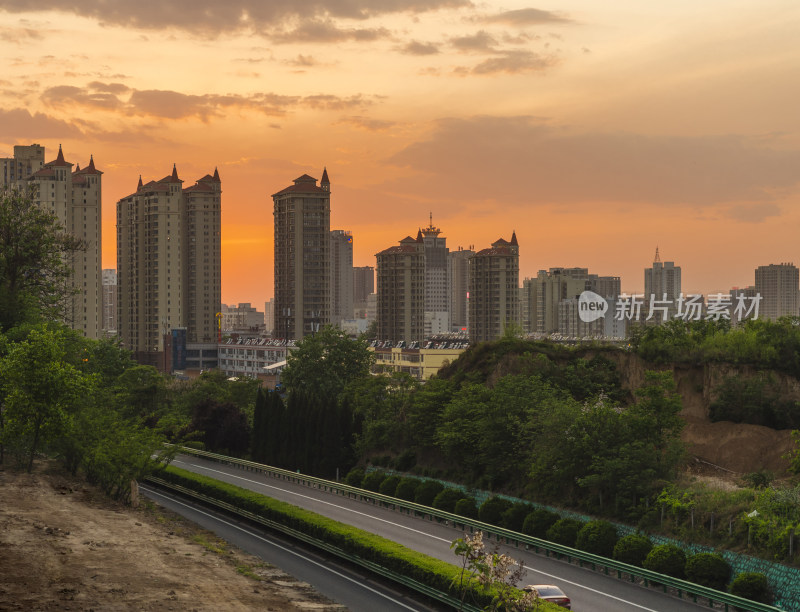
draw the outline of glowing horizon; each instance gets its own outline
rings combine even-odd
[[[169,175],[174,162],[186,187],[218,167],[222,182],[222,303],[260,305],[273,295],[272,195],[306,172],[319,179],[325,166],[331,179],[331,228],[353,232],[354,266],[375,265],[374,255],[428,224],[430,213],[452,250],[473,245],[478,250],[517,231],[521,279],[553,267],[588,267],[592,273],[621,276],[623,292],[640,293],[657,245],[664,259],[682,267],[683,292],[707,294],[753,284],[756,266],[794,261],[796,228],[800,227],[800,118],[797,114],[800,6],[780,0],[712,0],[701,5],[680,0],[664,7],[620,0],[601,6],[589,1],[473,4],[465,0],[322,0],[199,2],[83,3],[77,7],[5,1],[0,39],[6,69],[0,80],[0,157],[12,156],[14,145],[43,144],[49,162],[62,144],[66,160],[84,166],[92,155],[103,176],[103,268],[116,268],[115,205],[139,183]]]

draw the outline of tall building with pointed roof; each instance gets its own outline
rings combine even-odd
[[[427,339],[433,335],[450,331],[450,318],[448,304],[448,250],[445,237],[441,235],[441,230],[433,225],[431,212],[428,227],[424,228],[419,231],[424,246],[425,258],[425,329],[424,334]]]
[[[67,233],[82,241],[85,245],[85,250],[74,252],[69,262],[73,272],[72,283],[76,291],[66,299],[63,305],[64,320],[67,325],[91,338],[102,337],[102,279],[101,275],[102,211],[102,172],[97,169],[91,156],[88,165],[83,169],[65,160],[61,145],[55,160],[45,163],[45,148],[37,144],[27,146],[14,146],[14,158],[0,159],[3,186],[22,188],[33,187],[35,191],[35,201],[42,208],[55,214]]]
[[[330,182],[325,168],[319,186],[315,178],[305,174],[294,180],[293,184],[272,195],[274,220],[274,264],[275,334],[280,337],[298,340],[331,322],[330,205]]]
[[[494,340],[502,336],[506,327],[511,324],[519,324],[519,245],[514,231],[510,241],[499,239],[488,248],[475,253],[470,260],[469,311],[469,335],[472,343]]]
[[[403,341],[408,344],[414,341],[422,342],[425,338],[424,329],[426,267],[425,248],[421,230],[415,238],[408,236],[400,241],[399,245],[388,248],[376,254],[377,266],[377,340],[390,341],[394,344]]]
[[[217,314],[221,309],[221,181],[216,168],[213,175],[207,174],[185,189],[174,164],[172,173],[160,180],[143,183],[140,176],[136,191],[117,202],[117,239],[118,335],[124,347],[132,351],[138,361],[168,371],[173,367],[169,337],[172,330],[184,329],[187,345],[216,344],[218,332]],[[203,348],[192,348],[202,354],[187,354],[187,368],[203,368]]]
[[[653,323],[661,323],[677,314],[678,300],[681,295],[681,267],[676,265],[671,261],[662,262],[658,247],[656,247],[653,263],[651,267],[644,270],[644,282],[645,286],[644,299],[646,307],[642,310],[649,312],[652,305],[665,302],[669,304],[666,313],[662,311],[654,316]]]

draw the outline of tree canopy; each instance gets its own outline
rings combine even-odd
[[[282,374],[282,382],[290,392],[302,391],[307,396],[321,399],[337,398],[350,381],[367,376],[374,359],[364,339],[351,339],[341,330],[332,326],[326,326],[314,335],[307,336],[299,342],[294,350],[290,351],[287,357],[287,365]]]
[[[6,330],[21,323],[41,320],[60,320],[64,315],[64,300],[75,292],[69,280],[73,272],[69,262],[70,255],[86,248],[86,244],[66,233],[55,215],[39,207],[34,201],[35,191],[4,188],[0,193],[0,330]]]

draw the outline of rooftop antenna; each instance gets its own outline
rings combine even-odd
[[[661,261],[659,253],[659,249],[657,245],[654,259],[654,263],[660,263]]]

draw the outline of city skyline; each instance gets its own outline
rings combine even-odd
[[[326,165],[337,190],[331,208],[331,226],[353,232],[355,266],[375,266],[375,255],[432,218],[452,249],[484,244],[515,231],[521,244],[520,281],[552,267],[589,267],[598,274],[620,276],[625,293],[644,291],[643,272],[658,245],[663,258],[681,266],[684,292],[705,294],[753,284],[757,266],[799,260],[794,234],[800,225],[800,119],[792,106],[800,88],[794,34],[800,25],[800,7],[785,1],[678,2],[656,7],[630,1],[599,5],[585,1],[472,5],[461,0],[426,0],[401,11],[389,2],[258,3],[243,0],[227,5],[199,2],[192,11],[171,11],[170,5],[145,2],[110,9],[91,1],[72,8],[50,4],[4,3],[0,42],[5,69],[0,81],[0,157],[11,156],[14,145],[43,144],[51,162],[61,143],[66,160],[93,160],[103,172],[103,269],[116,267],[114,207],[141,175],[155,178],[176,163],[180,176],[197,177],[217,166],[224,184],[222,219],[222,302],[264,303],[273,293],[272,193],[305,172],[317,179]]]

